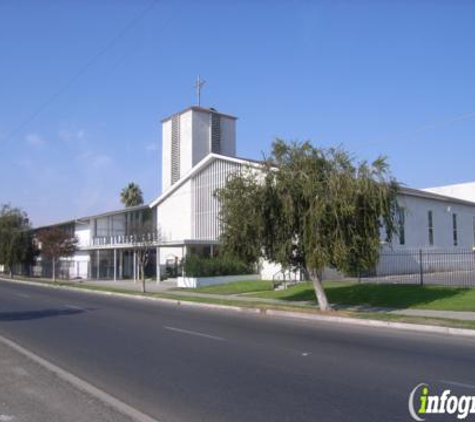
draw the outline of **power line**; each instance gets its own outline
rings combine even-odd
[[[63,85],[59,89],[53,93],[35,110],[24,120],[19,124],[4,138],[0,148],[6,145],[16,134],[22,130],[33,120],[46,109],[86,72],[89,68],[111,48],[138,23],[142,20],[145,16],[158,2],[158,0],[151,0],[151,2],[123,27],[116,34],[108,43],[86,61],[84,65]]]
[[[367,141],[365,141],[359,143],[368,146],[389,142],[393,142],[395,140],[400,140],[407,136],[423,132],[425,132],[465,120],[475,118],[475,112],[473,112],[446,119],[442,119],[430,124],[425,125],[414,129],[413,130],[397,132],[392,135],[384,137],[384,138]]]

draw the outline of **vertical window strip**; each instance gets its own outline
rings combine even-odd
[[[211,121],[211,153],[221,154],[221,120],[220,115],[215,113],[211,113],[210,117]]]
[[[454,213],[452,216],[453,235],[453,242],[454,246],[458,246],[458,238],[457,219],[457,214]]]
[[[175,115],[172,119],[172,124],[171,155],[171,184],[173,184],[180,179],[180,115]]]
[[[428,229],[429,245],[432,246],[434,245],[434,234],[433,217],[433,213],[430,209],[430,211],[428,211]]]
[[[405,234],[405,212],[404,208],[400,207],[398,210],[398,224],[399,244],[401,245],[405,245],[406,241]]]

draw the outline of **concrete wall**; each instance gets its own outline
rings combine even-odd
[[[178,283],[178,287],[185,288],[196,288],[202,286],[224,284],[239,281],[251,281],[260,279],[260,275],[255,274],[253,275],[237,275],[231,276],[209,277],[201,277],[197,278],[189,277],[178,277],[177,281]]]
[[[191,109],[189,111],[180,115],[180,178],[190,171],[193,166],[193,142],[194,138],[193,117],[193,113]]]
[[[193,166],[200,162],[204,158],[211,153],[210,137],[211,135],[210,114],[206,112],[193,111],[193,130],[192,134],[193,138],[189,140],[193,145]]]

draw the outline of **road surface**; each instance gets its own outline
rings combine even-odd
[[[0,334],[146,414],[163,421],[410,421],[407,405],[410,392],[418,383],[425,382],[435,389],[449,388],[458,394],[475,395],[475,341],[470,339],[314,322],[297,321],[219,311],[201,310],[140,300],[108,297],[80,292],[11,283],[0,281]]]

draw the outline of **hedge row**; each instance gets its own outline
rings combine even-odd
[[[211,277],[216,276],[239,275],[251,274],[255,273],[254,269],[250,266],[238,261],[228,258],[221,257],[209,258],[203,258],[191,255],[184,260],[184,270],[187,277]]]

